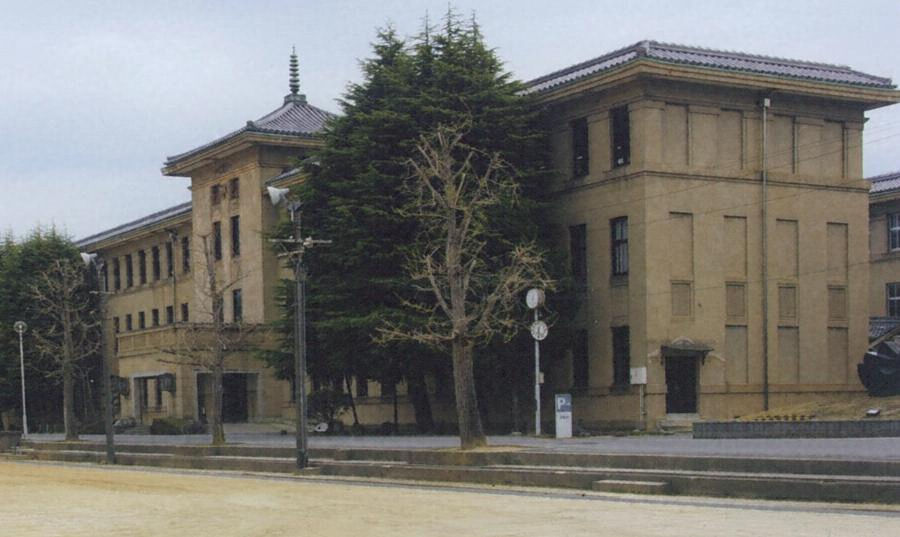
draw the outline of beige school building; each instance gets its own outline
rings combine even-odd
[[[575,421],[585,428],[652,427],[670,422],[728,418],[798,401],[842,397],[863,390],[854,369],[867,348],[870,307],[874,300],[869,271],[869,183],[862,177],[862,143],[866,111],[900,101],[891,80],[838,66],[663,44],[647,40],[534,80],[527,87],[546,111],[556,172],[550,184],[558,246],[569,252],[577,305],[571,341],[549,340],[541,362],[546,378],[544,394],[573,393]],[[304,180],[294,163],[321,144],[320,134],[330,114],[307,103],[292,80],[291,92],[277,110],[201,147],[167,158],[162,174],[190,179],[190,202],[78,241],[81,248],[101,253],[107,264],[109,353],[130,390],[121,399],[121,414],[148,423],[160,415],[202,419],[209,405],[209,375],[200,368],[174,363],[165,351],[191,323],[210,320],[203,304],[203,236],[213,242],[217,274],[238,282],[225,299],[225,322],[268,323],[278,315],[275,293],[280,277],[288,276],[265,237],[280,216],[264,194],[266,185],[285,186]],[[227,364],[225,421],[248,421],[291,415],[290,387],[249,354]],[[391,419],[393,411],[376,382],[353,386],[363,423],[378,424]],[[403,385],[397,387],[400,422],[414,420]]]

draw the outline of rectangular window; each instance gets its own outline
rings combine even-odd
[[[239,178],[232,178],[229,182],[229,186],[228,191],[230,199],[238,199],[240,196],[240,187]]]
[[[125,319],[125,325],[126,331],[130,331],[133,330],[133,319],[132,314],[126,314]]]
[[[240,255],[241,246],[240,239],[240,215],[231,216],[230,225],[231,223],[231,251],[232,257],[236,257]]]
[[[126,282],[126,288],[130,288],[134,285],[132,257],[131,254],[125,256]]]
[[[145,329],[146,327],[146,315],[144,311],[142,311],[138,313],[138,328],[141,329]]]
[[[143,249],[138,252],[138,261],[139,281],[141,285],[146,284],[147,282],[146,252]]]
[[[900,317],[900,283],[887,283],[887,308],[888,316],[893,317]]]
[[[101,270],[102,286],[104,292],[109,292],[109,282],[108,267],[104,262],[101,266]]]
[[[166,324],[173,324],[174,322],[174,310],[173,306],[166,306]]]
[[[614,168],[626,165],[630,162],[630,133],[629,118],[627,106],[623,106],[610,110],[612,150],[612,165]]]
[[[117,291],[121,289],[121,278],[120,263],[118,258],[113,258],[113,277],[114,289]]]
[[[217,184],[210,187],[210,205],[214,206],[219,204],[221,200],[221,186]]]
[[[174,273],[174,250],[173,243],[170,241],[165,243],[166,257],[167,262],[166,269],[166,274],[167,278],[173,277]]]
[[[889,214],[887,219],[888,223],[888,247],[889,251],[900,250],[900,213]]]
[[[233,311],[233,322],[238,323],[242,321],[242,291],[239,289],[235,289],[232,291]]]
[[[189,237],[183,237],[181,240],[182,265],[182,269],[183,273],[190,273],[190,242]]]
[[[120,318],[118,317],[114,317],[113,320],[114,329],[114,333],[119,333],[120,331]]]
[[[213,250],[214,258],[217,262],[222,259],[222,243],[221,222],[213,222]]]
[[[181,321],[184,322],[189,322],[189,307],[188,303],[182,303],[181,306]]]
[[[120,317],[113,317],[114,330],[114,334],[118,334],[120,331]],[[119,347],[118,337],[115,335],[113,336],[114,348],[114,353],[118,353]]]
[[[625,326],[612,328],[613,344],[613,381],[615,386],[624,386],[630,384],[630,355],[629,332],[629,327]]]
[[[573,352],[573,386],[576,388],[585,388],[589,387],[589,359],[588,336],[587,330],[578,330],[575,334]]]
[[[579,118],[571,122],[573,170],[573,177],[581,177],[589,174],[589,137],[588,124],[586,118]]]
[[[159,314],[159,310],[155,308],[151,310],[151,316],[152,326],[155,327],[159,326],[160,317]]]
[[[611,247],[612,275],[624,275],[628,274],[628,221],[627,217],[619,217],[610,221],[611,237]]]
[[[151,264],[152,270],[153,280],[156,281],[160,280],[161,275],[160,251],[158,246],[153,246],[151,252]]]
[[[570,250],[571,266],[572,276],[577,287],[584,289],[587,285],[587,266],[586,243],[586,224],[582,224],[569,227]]]

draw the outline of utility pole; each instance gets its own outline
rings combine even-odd
[[[102,364],[104,425],[106,439],[106,464],[116,464],[113,423],[111,374],[109,364],[105,352],[106,347],[105,343],[106,297],[106,290],[103,285],[103,272],[105,261],[96,254],[88,254],[82,253],[81,257],[85,264],[89,266],[93,264],[96,272],[98,298],[99,302],[100,330],[100,337],[99,352]]]
[[[18,334],[19,341],[20,359],[21,388],[22,404],[23,436],[27,437],[29,433],[28,428],[26,402],[25,372],[24,365],[24,358],[23,335],[27,328],[27,324],[22,321],[18,321],[13,324],[14,329]]]
[[[304,251],[317,245],[331,244],[331,240],[316,240],[311,237],[302,238],[301,215],[301,204],[297,201],[288,201],[288,209],[292,223],[293,236],[284,240],[275,239],[271,241],[284,245],[285,251],[278,257],[291,257],[295,281],[295,311],[294,344],[294,394],[296,414],[296,465],[298,469],[307,468],[309,461],[308,454],[306,372],[306,346],[305,289],[307,274],[303,259]],[[274,206],[288,195],[289,190],[272,187],[268,187],[268,193]]]

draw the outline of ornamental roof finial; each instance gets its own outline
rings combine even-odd
[[[296,53],[295,47],[292,47],[292,53],[290,57],[290,93],[296,96],[299,92],[299,78],[298,59]]]

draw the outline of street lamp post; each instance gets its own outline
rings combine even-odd
[[[331,240],[316,240],[311,237],[302,238],[301,219],[301,203],[287,199],[290,190],[284,188],[268,187],[268,194],[273,205],[277,206],[282,200],[286,200],[293,228],[292,237],[283,240],[275,239],[271,241],[284,245],[285,251],[279,257],[291,257],[295,281],[295,313],[296,321],[294,329],[294,394],[296,413],[296,465],[298,469],[305,469],[309,464],[308,452],[307,423],[306,364],[305,286],[307,277],[306,269],[303,263],[303,255],[306,249],[322,244],[331,244]]]
[[[22,321],[16,321],[13,326],[14,330],[17,332],[19,340],[20,360],[21,387],[22,405],[23,436],[27,437],[29,433],[28,428],[26,401],[25,374],[24,361],[23,333],[27,330],[27,324]]]
[[[538,308],[543,305],[545,298],[544,290],[534,288],[529,290],[526,296],[526,304],[529,308],[534,310],[534,321],[530,327],[530,331],[534,341],[534,386],[535,408],[535,436],[541,436],[541,385],[542,381],[540,367],[540,341],[546,338],[548,331],[547,324],[540,320]]]
[[[102,286],[104,262],[97,254],[82,253],[81,257],[87,267],[93,265],[96,271],[100,319],[100,339],[99,352],[102,364],[104,425],[106,439],[106,463],[115,464],[116,460],[115,455],[113,421],[111,375],[109,364],[105,354],[105,337],[106,291]]]

